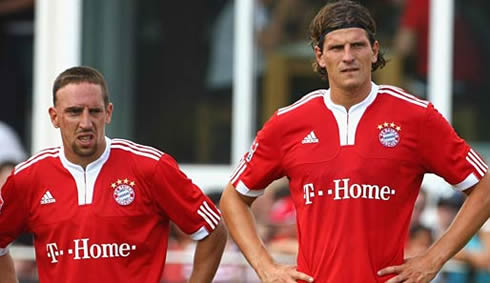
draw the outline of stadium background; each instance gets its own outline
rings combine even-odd
[[[249,146],[256,131],[276,108],[287,105],[309,91],[327,85],[311,72],[312,51],[308,44],[306,26],[314,10],[325,1],[313,0],[209,0],[205,1],[119,0],[13,0],[9,2],[33,2],[22,9],[9,11],[0,9],[1,25],[0,67],[3,103],[0,118],[16,130],[29,155],[44,147],[59,144],[58,134],[50,125],[46,109],[51,105],[51,85],[56,74],[68,67],[81,64],[94,66],[105,74],[115,108],[114,119],[108,130],[109,136],[129,138],[137,142],[154,146],[174,155],[187,174],[209,194],[219,193],[226,183],[233,166]],[[466,87],[472,83],[453,78],[452,59],[459,51],[453,44],[454,16],[463,10],[468,21],[466,32],[473,34],[481,53],[474,56],[486,67],[490,61],[489,5],[487,1],[433,0],[432,28],[434,39],[429,52],[431,65],[426,86],[416,73],[416,52],[403,60],[394,44],[403,10],[409,0],[362,0],[363,4],[369,7],[378,22],[378,36],[383,50],[391,61],[383,71],[375,73],[375,81],[380,84],[395,84],[422,96],[427,95],[453,124],[458,132],[489,161],[490,157],[490,82],[486,79],[475,87]],[[256,211],[264,225],[265,235],[282,232],[291,237],[291,212],[286,202],[272,205],[272,200],[283,200],[285,182],[273,184],[270,195]],[[224,282],[231,282],[231,274],[236,282],[253,282],[255,276],[231,243],[220,271]],[[429,193],[424,218],[427,223],[437,225],[436,205],[440,198],[448,197],[452,191],[446,183],[430,175],[423,184]],[[177,249],[169,252],[169,268],[185,274],[191,259],[191,253]],[[16,246],[12,251],[20,264],[25,264],[24,280],[36,282],[28,262],[33,260],[32,250]],[[281,260],[294,262],[294,256],[277,253]],[[480,68],[477,73],[483,78],[489,77],[489,69]],[[469,63],[453,67],[469,69],[478,67]],[[285,20],[280,18],[280,11],[284,12]]]

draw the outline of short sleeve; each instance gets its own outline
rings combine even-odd
[[[434,173],[442,177],[449,183],[454,186],[457,190],[462,191],[467,189],[478,183],[488,170],[488,166],[477,152],[470,147],[463,139],[459,137],[447,120],[430,104],[427,109],[426,116],[420,125],[419,144],[425,169],[429,172]]]
[[[156,166],[150,189],[159,210],[168,216],[181,230],[190,235],[195,240],[200,240],[204,238],[216,228],[220,221],[221,215],[218,209],[213,203],[179,168],[175,160],[170,155],[166,154],[159,160]]]
[[[255,197],[263,194],[265,188],[273,181],[282,177],[283,173],[281,155],[281,144],[280,146],[281,135],[278,116],[274,115],[264,126],[258,133],[249,150],[244,156],[233,172],[230,181],[241,194],[252,197]]]
[[[27,229],[28,210],[25,204],[26,197],[21,193],[25,191],[15,187],[15,176],[11,174],[4,185],[0,190],[0,255],[6,254],[8,245],[12,242],[23,232]]]

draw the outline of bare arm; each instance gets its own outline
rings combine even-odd
[[[189,282],[193,283],[212,282],[221,259],[227,239],[227,232],[221,221],[215,230],[205,238],[199,241],[197,244],[194,256],[193,270]]]
[[[1,256],[0,257],[0,283],[18,283],[16,276],[13,260],[9,253],[5,254],[7,255]]]
[[[239,194],[235,189],[232,184],[228,184],[221,198],[220,206],[226,223],[232,237],[243,253],[247,260],[257,273],[262,282],[294,282],[298,279],[306,281],[313,282],[313,278],[303,273],[297,271],[294,266],[281,265],[276,263],[266,249],[263,243],[259,237],[257,231],[255,224],[255,219],[250,209],[250,206],[255,198],[250,198]]]
[[[433,244],[429,250],[423,255],[407,260],[407,262],[399,266],[393,266],[382,269],[378,275],[383,275],[397,273],[398,275],[388,281],[388,283],[403,282],[411,279],[415,282],[428,282],[434,277],[444,264],[448,260],[460,250],[479,229],[482,225],[490,216],[490,174],[487,173],[483,178],[473,189],[451,225],[441,238]]]
[[[480,231],[479,236],[483,246],[482,250],[478,251],[468,251],[464,249],[454,256],[454,259],[460,260],[466,262],[470,264],[474,267],[480,269],[490,269],[490,231]]]

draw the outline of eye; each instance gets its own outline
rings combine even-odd
[[[103,109],[97,108],[93,108],[88,111],[92,114],[98,114],[104,111],[101,110]]]
[[[365,43],[361,42],[356,42],[352,44],[352,47],[356,48],[360,48],[365,46]]]
[[[69,108],[65,110],[65,112],[72,116],[76,116],[81,114],[83,110],[82,108]]]
[[[328,50],[339,51],[343,50],[344,46],[343,48],[343,45],[333,45],[329,47]]]

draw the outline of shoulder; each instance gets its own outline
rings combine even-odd
[[[310,128],[311,123],[317,120],[319,115],[323,115],[326,108],[324,100],[324,96],[327,91],[328,90],[321,89],[310,92],[291,105],[278,109],[274,114],[264,125],[257,135],[257,140],[262,140],[260,141],[268,140],[276,142],[281,142],[282,139],[290,133],[296,132],[305,128]]]
[[[20,163],[16,165],[13,174],[17,175],[22,172],[27,172],[39,166],[44,166],[42,165],[49,163],[54,161],[52,160],[59,160],[59,156],[61,147],[57,146],[59,147],[54,147],[45,149],[32,156],[25,161]]]
[[[410,93],[403,89],[394,86],[388,85],[379,85],[378,95],[379,99],[388,104],[392,106],[401,108],[406,109],[412,111],[417,111],[424,112],[431,107],[431,103]]]
[[[139,144],[125,139],[115,138],[111,140],[111,155],[122,155],[126,158],[130,157],[137,160],[146,161],[158,161],[161,157],[165,155],[165,153],[153,147]]]
[[[323,89],[319,89],[311,92],[305,95],[300,99],[294,103],[288,106],[279,109],[276,113],[277,116],[281,116],[286,117],[290,115],[301,115],[324,103],[324,96],[328,90]]]

